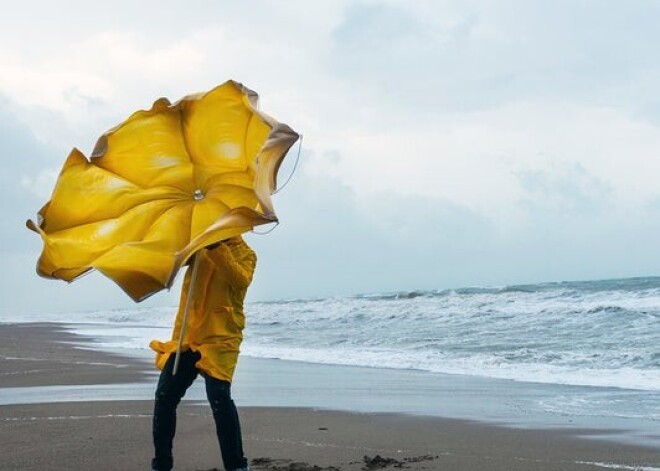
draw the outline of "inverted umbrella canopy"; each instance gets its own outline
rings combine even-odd
[[[99,138],[89,161],[78,149],[73,149],[63,167],[50,200],[38,213],[38,222],[28,221],[27,226],[41,235],[44,245],[36,270],[42,276],[70,281],[95,268],[114,281],[137,302],[162,289],[170,287],[178,271],[195,252],[208,245],[250,230],[255,226],[278,221],[270,197],[276,186],[276,176],[283,158],[299,136],[289,127],[257,110],[258,95],[237,82],[229,81],[206,93],[187,96],[172,105],[165,97],[156,101],[150,110],[138,111]]]

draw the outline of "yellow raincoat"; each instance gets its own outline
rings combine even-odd
[[[192,288],[192,297],[187,326],[181,351],[190,350],[201,353],[201,358],[195,366],[204,373],[218,379],[231,382],[237,361],[245,322],[243,302],[256,265],[256,254],[239,236],[226,241],[218,247],[210,250],[202,249],[195,256],[199,265],[195,284]],[[181,298],[171,340],[167,342],[152,341],[149,346],[156,351],[156,366],[162,370],[171,354],[176,352],[182,320],[191,281],[191,266],[185,275]]]

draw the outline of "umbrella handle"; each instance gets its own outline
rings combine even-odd
[[[196,283],[197,274],[200,263],[198,263],[198,257],[196,254],[193,261],[191,281],[188,290],[182,323],[180,331],[175,360],[172,372],[173,377],[177,373],[180,359],[183,340],[186,329],[188,316],[192,299],[193,289]]]

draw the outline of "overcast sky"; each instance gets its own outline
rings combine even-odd
[[[660,275],[660,76],[660,3],[656,1],[438,1],[125,1],[103,2],[22,0],[4,8],[0,21],[0,146],[2,286],[2,312],[30,312],[131,307],[133,303],[113,283],[96,273],[70,284],[38,278],[34,269],[42,241],[23,226],[48,199],[57,173],[72,146],[89,154],[98,135],[163,95],[174,100],[192,92],[207,90],[231,77],[260,93],[262,109],[305,135],[300,164],[290,184],[273,199],[282,224],[272,233],[247,237],[260,256],[257,274],[249,295],[252,300],[563,280]],[[149,299],[146,305],[171,305],[177,302],[177,288]],[[282,170],[282,178],[290,173],[295,151]]]

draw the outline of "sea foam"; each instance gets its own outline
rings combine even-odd
[[[423,370],[439,373],[482,376],[522,381],[660,391],[660,278],[631,279],[448,290],[366,294],[357,296],[250,303],[246,305],[247,325],[243,350],[244,355],[318,363]],[[175,307],[96,311],[3,320],[25,322],[29,320],[75,322],[82,333],[96,337],[99,347],[111,349],[147,350],[152,338],[167,339],[171,333]]]

